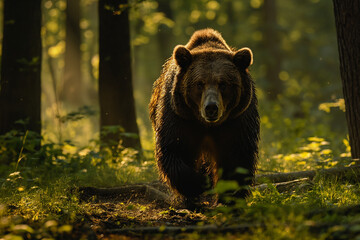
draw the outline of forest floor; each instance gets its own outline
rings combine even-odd
[[[142,239],[152,237],[168,235],[169,238],[185,231],[184,227],[189,226],[196,226],[200,223],[203,224],[207,222],[208,217],[203,213],[182,208],[181,203],[174,203],[175,200],[171,200],[170,190],[164,185],[157,182],[152,183],[127,185],[120,188],[110,188],[106,189],[102,188],[84,188],[80,190],[80,198],[86,201],[90,210],[86,215],[87,220],[91,230],[95,233],[98,238],[109,239]]]
[[[305,179],[278,184],[270,184],[260,185],[252,189],[252,195],[246,200],[239,200],[233,207],[210,204],[212,198],[203,199],[202,207],[197,210],[187,210],[180,202],[175,200],[167,187],[158,182],[125,185],[114,188],[102,188],[88,187],[72,188],[66,193],[60,192],[55,188],[46,192],[39,190],[21,195],[12,195],[13,200],[7,199],[7,204],[2,195],[0,205],[0,240],[11,239],[15,240],[28,239],[250,239],[360,239],[360,204],[359,197],[360,185],[336,180],[324,179],[313,180]]]
[[[310,171],[273,173],[264,175],[257,174],[249,197],[245,199],[232,199],[235,205],[229,206],[216,204],[216,194],[238,189],[237,182],[219,180],[214,190],[200,199],[200,204],[189,210],[164,184],[154,180],[158,177],[153,161],[136,164],[125,163],[135,158],[122,157],[120,163],[112,159],[102,158],[95,152],[90,152],[85,156],[60,154],[55,149],[48,153],[49,157],[44,164],[25,165],[18,168],[3,169],[0,179],[0,240],[55,239],[221,239],[255,239],[259,240],[288,239],[360,239],[360,164],[335,167],[320,168]]]
[[[87,187],[79,189],[79,198],[86,206],[87,210],[84,214],[82,222],[79,226],[74,225],[72,236],[84,236],[88,239],[250,239],[360,239],[360,205],[345,201],[343,205],[331,204],[323,207],[315,208],[306,204],[289,200],[293,198],[303,198],[307,202],[312,193],[320,184],[327,188],[335,188],[326,184],[334,184],[334,180],[328,179],[329,183],[308,181],[309,179],[298,180],[280,183],[258,185],[254,195],[263,193],[262,203],[249,203],[249,201],[241,201],[238,206],[228,207],[214,204],[214,197],[203,198],[201,208],[194,210],[187,210],[182,203],[174,198],[169,189],[164,185],[158,182],[126,185],[118,188],[99,188]],[[333,198],[337,191],[342,191],[355,187],[347,182],[342,189],[331,189],[326,189]],[[340,184],[338,177],[335,184]],[[278,202],[278,206],[270,206]],[[359,190],[357,185],[355,193]],[[324,201],[331,201],[329,198]]]

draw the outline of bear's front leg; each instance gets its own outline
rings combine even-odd
[[[225,144],[220,145],[219,157],[219,161],[218,166],[221,170],[222,173],[220,177],[221,180],[234,180],[239,184],[239,189],[234,189],[233,191],[229,191],[219,197],[219,202],[227,204],[232,204],[234,203],[233,199],[229,201],[225,200],[228,198],[244,198],[248,196],[250,192],[249,187],[253,182],[255,166],[256,162],[256,150],[249,145],[240,141],[235,141],[233,140],[231,145],[226,146]]]
[[[207,177],[195,170],[196,152],[195,147],[185,143],[189,143],[192,141],[186,141],[177,137],[167,137],[157,136],[156,143],[156,155],[158,167],[164,181],[165,181],[174,189],[188,200],[196,199],[200,195],[207,190],[209,184],[208,183]]]

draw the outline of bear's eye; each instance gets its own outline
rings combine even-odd
[[[202,82],[197,82],[197,84],[196,85],[199,90],[202,90],[204,87],[204,83]]]
[[[219,83],[219,86],[218,87],[220,91],[225,91],[227,87],[227,84],[225,83]]]

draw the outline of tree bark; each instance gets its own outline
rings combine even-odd
[[[172,46],[170,46],[173,37],[172,28],[169,27],[163,24],[159,26],[158,34],[157,35],[159,44],[159,48],[161,57],[161,60],[164,61],[170,57],[172,53]],[[171,2],[167,0],[161,0],[159,1],[158,2],[158,10],[163,13],[164,13],[166,18],[173,20],[173,13],[171,7]]]
[[[83,99],[85,94],[84,87],[82,82],[81,67],[81,52],[80,48],[81,42],[80,19],[80,0],[67,0],[66,15],[66,37],[65,60],[64,73],[63,82],[64,80],[62,91],[60,95],[60,99],[64,102],[72,105],[77,107],[81,107],[84,103]]]
[[[351,150],[352,159],[360,159],[360,0],[333,0],[338,44],[338,48],[340,61],[340,70],[346,109],[346,114]]]
[[[278,95],[283,92],[283,84],[279,77],[279,75],[281,68],[281,53],[279,45],[279,40],[277,28],[277,11],[276,0],[265,0],[264,3],[263,10],[264,38],[263,43],[265,48],[266,60],[266,68],[265,77],[268,83],[267,92],[268,98],[272,100],[276,100]]]
[[[131,62],[130,35],[129,26],[128,7],[123,7],[128,5],[127,0],[99,0],[99,56],[100,60],[99,67],[99,80],[100,118],[100,126],[102,131],[101,138],[102,146],[107,145],[113,145],[121,140],[124,147],[131,147],[136,149],[140,149],[140,139],[132,137],[122,136],[118,133],[114,134],[104,132],[104,127],[117,125],[123,128],[126,133],[132,133],[139,136],[139,132],[136,120],[135,106],[133,94]]]
[[[28,124],[26,124],[26,130],[30,130],[40,134],[41,130],[41,63],[42,56],[41,43],[41,0],[20,0],[16,1],[12,0],[4,0],[3,43],[2,48],[0,94],[0,134],[3,134],[13,129],[20,128],[14,123],[18,120],[23,119],[28,119]]]

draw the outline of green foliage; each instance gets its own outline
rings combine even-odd
[[[86,106],[82,106],[84,107],[80,107],[77,111],[70,112],[63,116],[57,116],[62,123],[68,122],[71,121],[77,121],[85,118],[90,116],[94,116],[96,113],[96,112],[92,107]]]
[[[64,191],[69,191],[63,186],[69,186],[70,182],[65,180],[53,185],[49,185],[46,189],[37,188],[25,189],[16,189],[12,192],[4,192],[4,185],[1,189],[1,201],[7,205],[0,205],[0,235],[7,239],[35,239],[39,236],[51,238],[69,238],[73,228],[73,221],[82,222],[83,220],[81,216],[84,210],[79,205],[76,195],[64,194]]]
[[[8,164],[16,170],[20,162],[24,162],[27,164],[37,164],[41,162],[41,154],[37,148],[40,144],[41,138],[36,132],[26,130],[26,121],[17,121],[17,123],[23,126],[25,130],[13,130],[3,135],[0,135],[0,164]],[[31,153],[31,157],[27,156]],[[0,172],[1,174],[1,167]]]
[[[26,161],[20,160],[17,171],[13,171],[20,152],[14,155],[13,164],[8,167],[2,165],[1,169],[5,178],[0,179],[0,189],[1,215],[0,234],[9,237],[17,237],[30,238],[36,236],[44,236],[56,238],[74,236],[74,229],[81,227],[83,232],[87,236],[92,233],[85,229],[86,213],[101,214],[106,210],[88,205],[79,201],[79,196],[76,190],[78,186],[87,186],[114,187],[122,184],[156,179],[155,165],[153,159],[147,159],[139,162],[132,149],[123,149],[114,156],[107,152],[103,153],[96,150],[96,144],[75,151],[72,142],[66,142],[60,145],[53,143],[44,144],[40,150],[33,152],[24,152]],[[358,194],[360,188],[359,184],[342,183],[332,180],[318,178],[313,185],[304,190],[300,187],[292,191],[281,193],[271,184],[264,190],[252,189],[252,195],[247,200],[228,198],[234,202],[234,207],[221,205],[217,207],[208,214],[206,221],[219,225],[227,225],[243,223],[249,223],[254,225],[252,232],[244,235],[228,234],[227,237],[231,237],[259,239],[273,239],[279,237],[286,239],[321,239],[340,232],[332,228],[315,235],[308,229],[315,224],[337,224],[341,222],[345,224],[354,224],[357,215],[346,217],[340,214],[327,214],[325,210],[334,207],[343,207],[358,204],[360,200]],[[280,158],[275,157],[271,161],[275,165],[267,165],[267,169],[281,170],[276,166],[283,162],[283,171],[305,167],[298,162],[304,161],[316,168],[330,167],[327,162],[315,162],[314,159],[319,157],[324,160],[333,153],[329,150],[329,143],[318,137],[309,137],[297,153],[284,155]],[[220,180],[213,193],[226,193],[239,189],[236,182]],[[132,221],[131,212],[140,211],[147,212],[148,207],[129,202],[123,206],[121,211],[127,212],[129,221]],[[38,155],[42,156],[42,165],[32,165],[26,162]],[[324,209],[325,213],[309,216],[314,209]],[[202,234],[194,233],[184,236],[190,239],[194,237],[202,238]],[[175,211],[171,209],[158,214],[163,217]],[[238,173],[247,173],[239,168]],[[212,237],[222,239],[219,234]],[[25,135],[18,142],[23,142]]]
[[[13,131],[0,137],[3,142],[1,160],[11,161],[9,165],[0,165],[0,171],[1,175],[0,182],[0,236],[13,239],[31,239],[37,236],[57,238],[71,238],[78,239],[73,229],[85,224],[85,216],[89,206],[79,201],[77,189],[81,186],[115,187],[124,184],[136,182],[148,182],[156,179],[156,170],[153,159],[138,160],[135,150],[122,148],[115,154],[97,151],[98,145],[94,144],[83,148],[77,149],[71,141],[67,141],[61,144],[51,143],[44,143],[40,149],[31,148],[33,141],[39,140],[31,138],[32,132],[28,131],[24,133]],[[91,233],[82,232],[86,236]]]
[[[53,181],[62,176],[70,175],[73,180],[81,185],[116,186],[120,184],[129,183],[136,181],[144,181],[155,178],[156,174],[153,160],[145,160],[140,162],[136,156],[137,152],[135,150],[122,148],[120,152],[112,154],[108,152],[99,152],[91,146],[81,149],[74,153],[74,147],[71,141],[60,145],[52,143],[44,144],[40,150],[34,153],[28,152],[22,155],[22,161],[13,160],[12,164],[8,167],[3,166],[1,169],[5,175],[7,171],[9,177],[5,179],[1,179],[0,184],[16,183],[25,177],[27,182],[33,183],[36,182],[44,182]],[[41,165],[33,160],[37,158],[41,158]],[[31,185],[22,187],[32,188]],[[12,152],[16,153],[12,148]],[[15,169],[16,172],[11,172]],[[16,164],[17,168],[14,168]]]
[[[226,225],[246,223],[254,226],[250,234],[245,234],[244,239],[326,239],[330,236],[334,236],[334,232],[340,233],[339,229],[336,230],[336,226],[341,229],[344,229],[338,224],[349,224],[352,226],[358,226],[357,221],[360,213],[357,212],[347,216],[343,215],[341,211],[329,211],[334,207],[341,209],[345,207],[359,204],[360,199],[358,194],[360,184],[341,183],[334,180],[330,181],[326,179],[321,178],[316,181],[312,187],[304,191],[299,187],[291,191],[279,193],[275,187],[271,184],[264,190],[252,189],[252,195],[247,201],[235,199],[236,204],[232,207],[219,206],[209,213],[209,216],[216,225]],[[323,230],[311,231],[309,230],[317,224],[324,225],[335,225],[331,228],[323,228]],[[345,230],[342,233],[346,239],[352,233]]]
[[[151,37],[157,33],[162,25],[166,26],[170,28],[174,27],[175,24],[173,20],[166,17],[165,13],[158,11],[159,3],[153,0],[140,1],[134,0],[136,1],[130,1],[131,11],[130,18],[132,26],[135,26],[137,30],[132,38],[132,42],[133,46],[137,46],[149,43]]]
[[[297,148],[294,152],[287,154],[277,154],[269,157],[260,161],[260,169],[266,169],[272,171],[286,172],[299,171],[318,169],[347,166],[353,165],[356,163],[351,160],[350,155],[350,149],[348,145],[348,141],[345,139],[343,140],[344,146],[342,147],[344,152],[340,154],[339,153],[335,154],[331,147],[331,143],[327,141],[323,138],[315,137],[310,137],[306,139],[301,139],[302,146]]]

